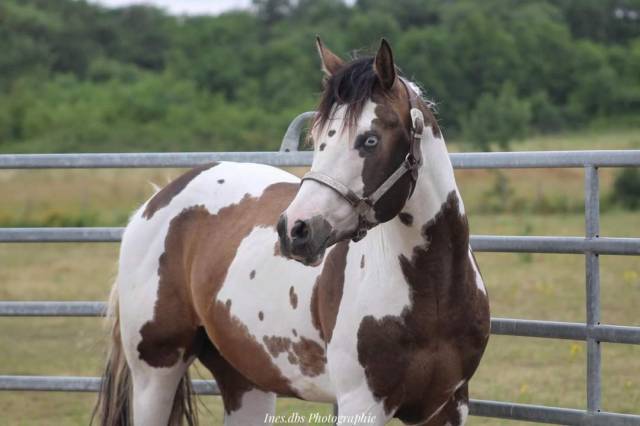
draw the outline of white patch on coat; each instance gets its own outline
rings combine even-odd
[[[480,290],[486,295],[486,289],[481,275],[477,266],[471,250],[471,248],[469,248],[469,259],[475,274],[475,280],[477,288]]]
[[[298,262],[273,255],[273,248],[278,236],[272,227],[257,227],[240,243],[235,257],[230,266],[225,280],[217,296],[217,300],[223,303],[230,298],[231,302],[230,313],[244,324],[257,341],[268,350],[264,344],[263,337],[285,337],[296,343],[302,337],[315,341],[324,349],[324,344],[312,323],[310,302],[316,278],[322,270],[322,266],[314,267],[305,266]],[[285,377],[289,378],[291,385],[303,398],[324,401],[331,401],[335,399],[326,367],[324,373],[314,377],[302,375],[299,364],[291,364],[288,359],[288,352],[283,352],[274,357],[270,355],[274,363]],[[289,289],[294,285],[298,299],[298,309],[292,309],[290,302]],[[249,271],[255,270],[254,278],[250,279]],[[263,321],[258,316],[259,311],[263,311]],[[292,328],[296,329],[297,337],[292,335]]]
[[[227,414],[225,412],[224,422],[224,426],[240,426],[253,425],[274,424],[269,420],[275,414],[276,396],[274,393],[269,393],[261,391],[256,388],[242,394],[240,409]]]

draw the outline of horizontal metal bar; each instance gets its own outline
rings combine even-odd
[[[99,391],[101,380],[99,377],[78,377],[56,376],[22,376],[0,375],[0,390],[9,391],[52,391],[75,392],[95,392]],[[212,380],[193,380],[193,386],[195,393],[206,395],[220,395],[220,391],[216,382]]]
[[[492,318],[491,325],[491,333],[497,335],[503,335],[578,340],[584,341],[590,335],[601,342],[631,344],[640,344],[640,327],[632,327],[608,325],[599,325],[590,329],[583,323],[578,323],[498,318]],[[26,316],[30,317],[37,316],[43,317],[54,316],[93,317],[103,316],[106,311],[106,303],[90,301],[86,302],[78,301],[71,302],[59,301],[1,301],[0,306],[0,317],[5,316],[15,317]]]
[[[616,255],[640,255],[640,238],[615,238],[603,237],[597,238],[542,236],[505,236],[475,235],[470,237],[473,250],[481,252],[519,252],[542,253],[572,253],[579,254],[587,252]]]
[[[262,163],[277,166],[307,166],[311,164],[313,153],[309,151],[291,152],[200,152],[178,153],[101,153],[79,154],[0,154],[0,169],[80,168],[144,168],[189,167],[215,161],[229,161]],[[451,153],[450,157],[454,168],[465,169],[492,168],[558,168],[596,166],[601,167],[625,167],[640,166],[640,150],[592,150],[590,151],[540,151],[518,152],[464,153]]]
[[[640,150],[591,150],[587,151],[541,151],[519,152],[494,152],[472,153],[450,153],[451,160],[454,168],[467,169],[490,168],[562,168],[595,166],[600,167],[627,167],[640,166]]]
[[[0,228],[0,242],[19,243],[37,243],[44,242],[48,243],[59,242],[120,242],[124,229],[125,228],[117,227],[41,227],[39,228]]]
[[[640,425],[640,415],[635,415],[607,412],[600,412],[592,414],[582,410],[565,408],[494,401],[478,400],[471,399],[469,408],[471,415],[487,417],[555,424],[568,425],[590,425],[615,426]]]
[[[478,400],[470,400],[470,414],[478,416],[571,425],[580,425],[584,424],[595,425],[640,425],[640,416],[603,412],[590,416],[583,410],[510,403],[505,402]],[[9,391],[52,391],[75,392],[95,392],[99,391],[101,379],[97,377],[32,376],[19,376],[1,375],[0,380],[0,390]],[[194,380],[193,385],[195,393],[203,395],[220,395],[220,391],[215,381],[209,380]]]
[[[50,316],[93,317],[105,315],[107,306],[105,302],[87,301],[0,301],[0,316],[10,316],[14,317],[27,316],[42,316],[46,317]]]
[[[198,152],[176,153],[101,153],[79,154],[6,154],[0,155],[0,169],[39,169],[62,168],[184,168],[208,163],[214,161],[230,161],[267,164],[282,167],[311,165],[313,152],[300,152]]]
[[[577,323],[501,318],[492,318],[491,325],[491,333],[497,335],[503,335],[576,340],[583,341],[590,336],[599,341],[610,343],[633,344],[640,344],[640,327],[632,327],[601,324],[590,328],[584,323]]]
[[[603,254],[626,255],[640,255],[640,238],[603,238],[588,239],[581,237],[514,236],[472,235],[471,240],[472,247],[475,251],[484,252],[527,252],[550,253],[576,253],[593,252]],[[0,228],[0,242],[116,242],[120,241],[124,228],[113,227],[61,228],[50,227],[52,228]]]

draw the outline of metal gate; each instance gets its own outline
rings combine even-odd
[[[472,249],[481,252],[576,253],[585,255],[586,323],[578,323],[496,318],[491,319],[491,334],[587,341],[587,409],[583,410],[495,401],[470,400],[470,415],[558,424],[581,425],[640,425],[640,416],[601,411],[601,343],[640,344],[640,328],[600,324],[600,288],[599,255],[640,255],[640,238],[609,238],[599,236],[599,186],[598,167],[640,167],[640,150],[616,151],[566,151],[487,153],[456,153],[449,155],[455,169],[535,168],[584,168],[585,235],[578,237],[473,235],[471,239]],[[256,162],[282,167],[311,165],[312,153],[297,150],[301,129],[311,113],[303,113],[290,124],[279,152],[168,153],[132,154],[48,154],[0,155],[0,169],[91,168],[143,168],[190,167],[214,161]],[[89,228],[0,228],[0,243],[33,242],[120,242],[123,228]],[[0,391],[43,391],[94,392],[99,389],[100,379],[95,377],[23,376],[2,375],[0,379]],[[104,302],[20,302],[2,301],[0,305],[0,316],[102,316],[105,310]],[[219,390],[214,381],[200,381],[193,383],[196,393],[219,395]]]

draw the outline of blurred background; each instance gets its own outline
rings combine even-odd
[[[0,142],[1,152],[47,152],[211,150],[261,150],[277,148],[283,129],[298,112],[315,108],[322,80],[314,44],[315,34],[321,35],[327,45],[342,56],[370,53],[382,36],[390,40],[399,66],[409,78],[419,82],[438,107],[440,120],[449,140],[463,142],[471,149],[509,148],[510,141],[532,135],[565,131],[591,125],[612,127],[639,125],[640,101],[640,0],[448,0],[362,0],[348,3],[338,0],[156,1],[164,9],[141,4],[113,9],[105,6],[130,3],[134,0],[104,0],[94,3],[70,0],[3,0],[0,5]],[[219,13],[204,16],[192,13]]]
[[[314,109],[321,90],[321,74],[314,43],[316,33],[342,58],[372,53],[383,35],[391,42],[397,64],[437,105],[439,120],[450,151],[618,149],[640,149],[640,0],[297,0],[159,0],[142,5],[129,0],[1,0],[0,5],[0,153],[277,150],[288,122],[300,112]],[[0,226],[124,226],[131,211],[153,194],[151,182],[162,185],[183,171],[172,169],[104,170],[0,170]],[[584,236],[582,169],[460,171],[456,173],[474,234]],[[471,385],[472,398],[585,408],[585,343],[492,335],[485,359]],[[584,255],[478,253],[478,259],[491,297],[493,316],[581,322],[585,321]],[[117,244],[0,244],[0,300],[105,300],[117,266]],[[57,318],[1,318],[0,323],[0,374],[65,375],[99,375],[103,366],[104,334],[97,319]],[[87,424],[94,395],[0,392],[0,425]],[[640,231],[640,174],[637,169],[601,169],[602,236],[639,237]],[[603,324],[640,325],[640,263],[637,257],[601,256]],[[603,344],[603,410],[640,414],[640,346]],[[222,414],[219,398],[206,397],[202,414],[208,424],[219,424]],[[330,411],[331,407],[281,399],[279,411]],[[525,423],[471,418],[469,425],[516,425]]]

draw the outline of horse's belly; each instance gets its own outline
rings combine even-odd
[[[334,395],[327,369],[326,347],[312,321],[311,302],[313,287],[322,267],[308,267],[280,255],[276,247],[277,235],[273,227],[255,227],[242,241],[230,266],[223,285],[216,297],[218,306],[226,306],[222,316],[233,318],[233,330],[220,330],[221,324],[207,324],[215,329],[213,334],[214,342],[222,354],[249,379],[264,387],[277,390],[270,382],[288,382],[294,394],[306,399],[320,401],[334,401]],[[255,353],[247,359],[241,348],[229,347],[239,345]],[[229,332],[236,333],[235,339],[229,338]],[[244,328],[242,337],[238,338],[238,331]]]

